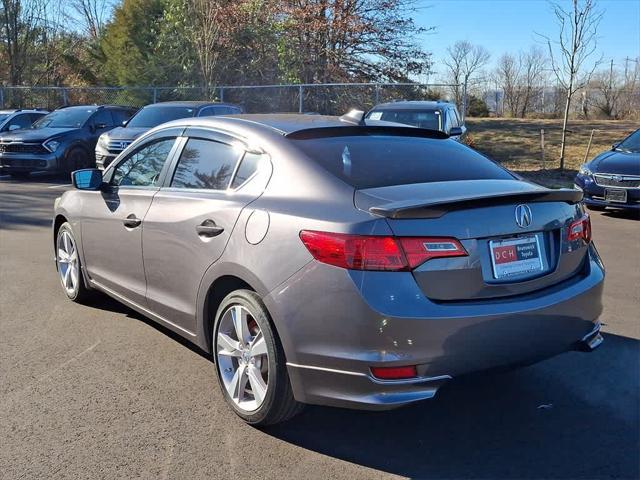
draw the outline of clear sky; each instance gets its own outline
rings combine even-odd
[[[435,62],[434,69],[438,72],[443,71],[438,62],[446,53],[446,48],[458,40],[468,40],[473,43],[483,45],[492,53],[493,61],[505,52],[516,52],[537,43],[542,47],[546,47],[534,33],[536,32],[550,36],[557,35],[557,29],[549,3],[545,0],[418,0],[419,9],[415,19],[419,26],[436,28],[435,32],[423,37],[427,50],[433,53]],[[598,49],[604,56],[607,62],[613,58],[616,66],[622,68],[625,56],[634,58],[640,56],[640,0],[598,0],[598,8],[605,11],[599,30]],[[570,0],[559,0],[559,2],[570,6]]]

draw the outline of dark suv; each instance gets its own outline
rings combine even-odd
[[[243,109],[238,105],[206,101],[174,101],[151,104],[140,109],[127,123],[100,136],[95,149],[96,166],[103,170],[130,144],[140,135],[157,125],[182,118],[226,115],[243,113]]]
[[[466,133],[466,128],[456,107],[453,103],[438,101],[397,101],[376,105],[366,115],[366,119],[373,120],[378,120],[406,124],[425,129],[442,131],[450,136],[453,140],[461,141]]]
[[[60,108],[39,119],[29,128],[15,130],[0,134],[0,166],[3,173],[7,173],[15,177],[24,177],[33,171],[57,171],[70,172],[74,170],[94,166],[93,152],[99,136],[130,118],[137,109],[128,107],[105,105],[86,105]]]

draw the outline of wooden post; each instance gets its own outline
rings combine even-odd
[[[543,170],[546,170],[545,157],[545,144],[544,129],[541,129],[540,132],[541,151],[542,167]]]
[[[587,149],[584,156],[583,163],[586,163],[588,158],[592,142],[593,137],[594,135],[595,129],[592,129],[589,140]]]

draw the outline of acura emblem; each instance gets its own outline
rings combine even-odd
[[[623,177],[619,175],[614,175],[613,178],[616,182],[621,182],[623,181]]]
[[[529,206],[524,204],[516,205],[515,214],[515,218],[517,225],[521,228],[525,228],[530,226],[532,219],[532,214],[531,210]]]

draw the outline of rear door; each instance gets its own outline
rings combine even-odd
[[[144,221],[143,240],[144,261],[147,280],[147,300],[151,311],[190,332],[194,332],[196,317],[196,299],[200,282],[209,266],[222,255],[241,210],[259,195],[241,187],[242,180],[235,181],[236,171],[243,171],[242,178],[249,178],[252,174],[244,168],[238,168],[239,162],[255,169],[254,154],[246,153],[236,139],[223,134],[203,129],[187,129],[181,141],[184,146],[163,186],[156,195]]]

